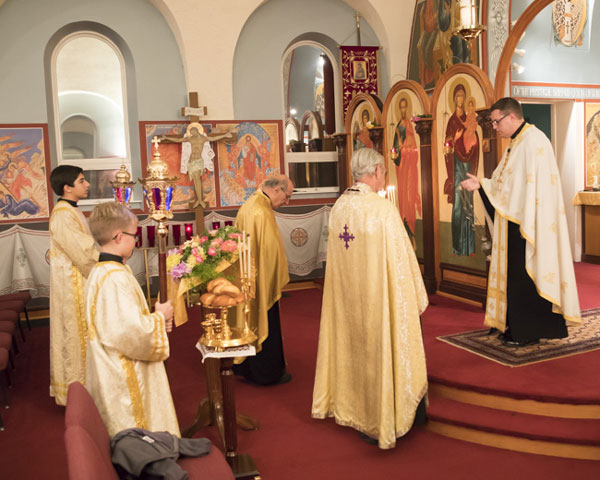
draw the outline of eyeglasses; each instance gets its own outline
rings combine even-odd
[[[293,194],[293,190],[292,189],[292,193],[288,194],[287,191],[280,187],[281,192],[285,194],[286,200],[290,200],[290,199]]]
[[[498,126],[499,123],[505,118],[511,114],[506,114],[499,119],[493,120],[491,120],[492,126]]]
[[[112,240],[114,240],[118,237],[119,233],[121,233],[125,235],[127,235],[134,238],[137,243],[139,241],[139,237],[138,234],[134,234],[127,232],[123,231],[118,233],[113,237],[112,236]]]

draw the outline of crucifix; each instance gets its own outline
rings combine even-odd
[[[355,239],[354,235],[348,233],[348,227],[346,224],[344,227],[344,234],[339,234],[337,237],[345,242],[345,248],[348,249],[349,247],[349,241],[351,241]]]
[[[209,142],[225,139],[229,142],[235,142],[237,138],[235,130],[210,134],[206,134],[203,127],[199,122],[201,116],[207,115],[207,107],[198,106],[198,92],[189,92],[189,99],[190,107],[182,107],[181,112],[183,116],[188,116],[191,123],[187,127],[185,135],[168,135],[160,137],[162,142],[169,143],[182,143],[182,172],[187,173],[193,182],[196,196],[196,201],[190,204],[190,209],[193,209],[195,214],[196,232],[200,233],[204,231],[204,211],[207,206],[203,196],[202,177],[214,169],[211,162],[214,155]]]

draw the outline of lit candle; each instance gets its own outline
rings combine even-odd
[[[387,197],[390,202],[394,204],[396,203],[395,187],[392,185],[391,185],[387,187]]]
[[[240,266],[240,273],[243,278],[245,276],[243,258],[243,252],[242,243],[240,242],[238,242],[238,253],[239,259],[238,259]]]
[[[185,231],[186,239],[189,240],[191,239],[193,232],[193,227],[192,223],[187,223],[183,226],[185,227]]]
[[[248,273],[250,276],[251,272],[251,246],[250,237],[249,235],[247,244],[248,250],[247,254],[248,264]]]
[[[214,230],[218,230],[220,228],[221,224],[221,222],[219,221],[214,221],[212,224],[212,229]]]

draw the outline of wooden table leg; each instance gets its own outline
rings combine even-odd
[[[221,385],[220,368],[220,360],[216,358],[207,358],[204,363],[208,397],[203,399],[199,404],[194,422],[182,431],[182,437],[187,438],[192,438],[196,432],[207,426],[217,426],[224,445],[225,441],[223,414],[223,398]],[[237,425],[244,430],[257,430],[259,427],[259,421],[242,413],[236,413]]]
[[[236,479],[253,479],[260,478],[259,473],[252,459],[248,454],[237,454],[237,420],[235,404],[235,388],[233,380],[234,375],[232,367],[233,363],[233,358],[223,358],[221,361],[221,379],[223,399],[223,414],[225,430],[225,440],[226,458],[233,472]]]
[[[220,360],[216,358],[207,358],[204,363],[208,397],[202,400],[199,405],[194,423],[182,432],[183,438],[192,438],[195,433],[206,426],[213,425],[217,426],[223,442],[225,442],[223,418],[223,406],[220,373]]]

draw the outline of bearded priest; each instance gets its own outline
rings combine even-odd
[[[428,299],[414,251],[395,205],[376,193],[384,187],[386,171],[383,156],[371,149],[364,148],[354,152],[351,161],[351,170],[356,183],[337,200],[330,214],[327,259],[312,410],[312,416],[319,419],[334,417],[338,424],[355,428],[366,441],[385,449],[394,448],[397,438],[407,433],[413,424],[424,422],[427,385],[426,367],[420,317],[428,304]]]

